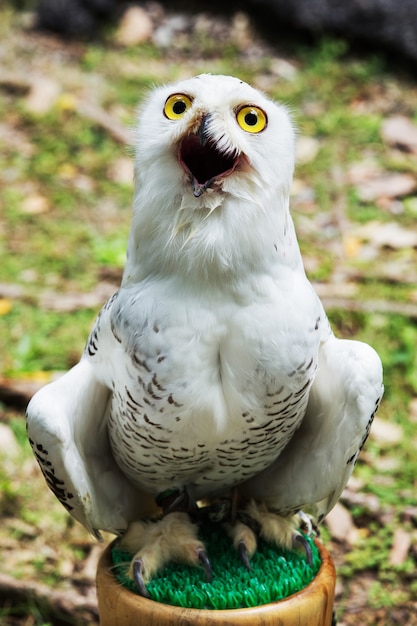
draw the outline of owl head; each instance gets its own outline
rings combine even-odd
[[[189,265],[196,266],[198,257],[204,263],[215,262],[226,268],[236,263],[235,253],[243,254],[242,245],[248,260],[267,233],[285,222],[294,165],[294,131],[288,111],[243,81],[229,76],[205,74],[155,89],[137,111],[134,216],[128,254],[131,261],[141,245],[143,252],[152,243],[158,247],[161,260],[165,252],[170,264],[187,257]],[[151,251],[147,249],[147,259]]]

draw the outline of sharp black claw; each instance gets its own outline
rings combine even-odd
[[[310,567],[312,567],[313,563],[313,557],[311,547],[309,543],[306,539],[302,534],[296,534],[293,539],[293,543],[296,544],[296,543],[300,544],[300,547],[304,550],[307,561]]]
[[[301,510],[298,512],[298,516],[300,521],[300,527],[308,536],[312,535],[314,530],[313,521],[312,517]]]
[[[251,571],[251,566],[249,558],[249,555],[247,547],[244,541],[240,541],[238,545],[238,552],[240,560],[248,571]]]
[[[212,573],[212,567],[209,559],[206,552],[202,549],[199,549],[197,553],[198,555],[198,559],[202,565],[204,569],[206,577],[206,582],[211,583],[213,578]]]
[[[140,595],[146,598],[150,598],[150,595],[143,580],[143,562],[141,558],[136,558],[133,562],[133,577]]]

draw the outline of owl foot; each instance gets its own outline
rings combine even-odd
[[[311,519],[303,514],[300,518],[299,514],[289,517],[283,517],[273,512],[269,511],[265,504],[251,501],[245,509],[245,513],[259,528],[259,535],[269,542],[289,550],[297,550],[301,549],[304,553],[309,565],[312,566],[312,551],[309,543],[303,534],[298,531],[300,527],[300,520],[305,526],[307,523],[307,531],[310,536],[312,529]],[[256,536],[254,531],[248,526],[238,521],[229,531],[231,537],[243,563],[247,567],[247,563],[256,551]]]
[[[315,521],[311,516],[307,514],[302,511],[298,511],[296,515],[299,520],[299,528],[303,530],[303,532],[309,536],[311,536],[314,534],[319,534],[319,530]]]
[[[240,560],[247,570],[251,570],[250,560],[256,551],[257,545],[257,540],[254,531],[247,525],[242,522],[238,521],[233,524],[225,524],[225,526],[227,533],[231,538],[234,546],[239,556]]]
[[[135,583],[140,594],[145,597],[150,597],[145,585],[159,570],[170,561],[186,563],[191,565],[203,567],[208,583],[212,578],[212,569],[203,544],[197,537],[197,526],[191,522],[187,513],[181,512],[172,512],[155,522],[147,521],[132,522],[119,543],[120,549],[134,553],[129,569],[128,575]]]

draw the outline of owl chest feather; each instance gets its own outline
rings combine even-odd
[[[229,487],[254,475],[269,465],[285,446],[299,425],[304,414],[316,368],[317,334],[312,320],[308,341],[297,339],[298,321],[281,314],[270,302],[239,307],[229,303],[195,303],[186,299],[171,306],[171,301],[132,297],[123,300],[113,317],[112,330],[119,347],[115,354],[111,382],[113,394],[108,418],[110,439],[115,458],[122,470],[135,484],[155,494],[171,486],[191,485],[199,496]]]

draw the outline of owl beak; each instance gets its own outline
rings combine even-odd
[[[200,141],[201,146],[204,147],[206,146],[209,140],[208,128],[208,124],[211,118],[210,114],[204,116],[202,121],[198,130],[198,134]]]
[[[210,137],[208,131],[208,124],[210,120],[210,115],[205,115],[196,134],[191,134],[184,137],[180,143],[178,156],[180,164],[189,176],[193,189],[194,196],[199,197],[210,187],[220,180],[231,174],[235,169],[239,161],[239,155],[228,155],[222,152],[217,148],[216,144]]]

